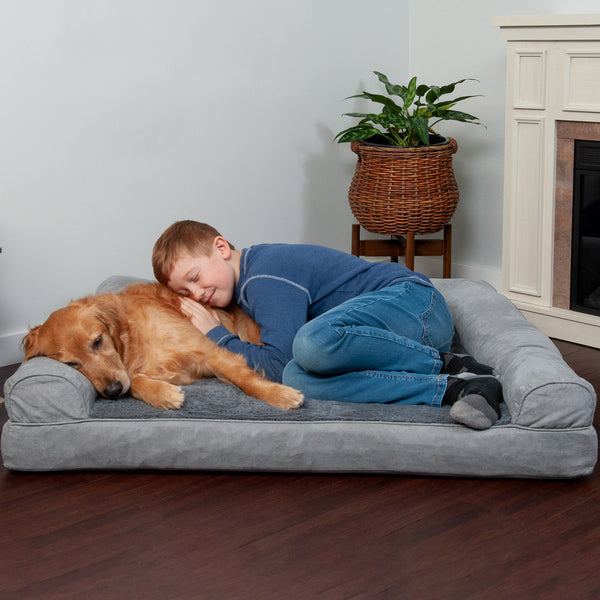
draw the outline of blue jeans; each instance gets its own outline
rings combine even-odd
[[[453,319],[442,295],[434,288],[411,281],[402,281],[380,290],[360,295],[345,302],[308,322],[298,332],[293,343],[293,359],[284,368],[283,383],[302,391],[307,398],[358,403],[396,403],[440,406],[447,384],[447,375],[440,375],[441,363],[439,351],[448,351],[453,340]]]

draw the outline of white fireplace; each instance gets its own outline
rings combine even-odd
[[[548,16],[509,16],[492,18],[492,25],[499,27],[502,38],[507,41],[507,81],[503,245],[503,293],[514,302],[526,317],[551,337],[600,348],[600,317],[569,309],[572,192],[574,139],[600,140],[600,15],[553,15]]]

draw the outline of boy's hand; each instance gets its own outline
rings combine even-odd
[[[180,300],[181,309],[184,314],[198,330],[205,334],[212,329],[222,324],[216,312],[209,308],[204,306],[196,301],[186,297],[182,297]]]

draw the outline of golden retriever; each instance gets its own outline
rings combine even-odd
[[[180,387],[200,378],[213,376],[237,386],[247,394],[282,409],[293,409],[302,405],[303,397],[299,391],[265,379],[249,367],[244,357],[218,346],[196,329],[181,312],[178,296],[160,283],[130,285],[121,292],[88,297],[71,302],[68,306],[52,313],[45,323],[31,329],[24,339],[25,361],[37,356],[45,356],[62,362],[76,369],[89,379],[99,394],[110,399],[128,394],[159,409],[179,409],[184,401],[184,393]],[[218,310],[224,326],[245,341],[260,343],[260,333],[257,325],[237,305],[230,310]]]

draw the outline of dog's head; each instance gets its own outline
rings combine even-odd
[[[104,397],[115,398],[127,392],[130,386],[130,380],[118,350],[118,325],[113,307],[82,301],[72,302],[66,307],[53,312],[43,324],[31,329],[23,340],[26,360],[39,356],[45,356],[64,363],[76,369],[88,378],[98,392]]]

